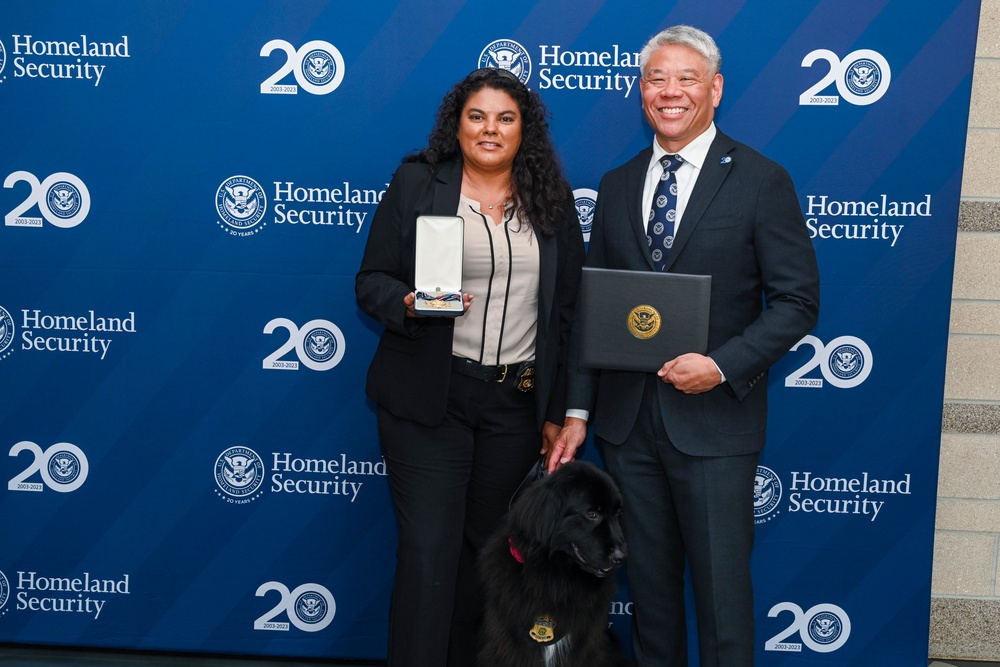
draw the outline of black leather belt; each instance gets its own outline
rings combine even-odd
[[[517,366],[510,365],[490,366],[484,365],[468,359],[452,356],[452,367],[453,371],[484,381],[501,383],[509,380],[513,382],[519,391],[526,393],[532,390],[534,386],[534,361],[524,362]]]
[[[508,376],[509,365],[493,366],[483,365],[468,359],[453,356],[452,365],[452,369],[462,374],[486,381],[491,382],[501,382]]]

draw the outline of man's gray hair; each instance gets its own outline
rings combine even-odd
[[[679,45],[689,47],[703,56],[709,64],[712,76],[720,72],[721,64],[721,53],[713,38],[703,31],[688,25],[677,25],[666,29],[651,38],[640,51],[639,58],[640,71],[644,77],[646,66],[653,53],[660,47],[668,45]]]

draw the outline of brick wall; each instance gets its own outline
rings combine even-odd
[[[1000,0],[983,0],[976,54],[959,224],[945,392],[932,587],[930,657],[1000,661],[1000,636],[995,630],[1000,620],[1000,583],[997,578],[1000,561],[1000,182],[997,166],[1000,161]]]

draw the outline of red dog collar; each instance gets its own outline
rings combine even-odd
[[[509,546],[511,555],[520,563],[525,563],[525,559],[523,556],[514,545],[513,538],[509,538]]]

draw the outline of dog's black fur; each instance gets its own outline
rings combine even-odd
[[[528,488],[514,504],[498,534],[484,547],[479,563],[484,585],[485,613],[477,667],[614,667],[628,665],[608,628],[608,614],[616,589],[615,570],[626,558],[626,547],[620,520],[623,500],[611,477],[589,462],[571,462]],[[551,619],[555,626],[537,622],[543,618]]]

